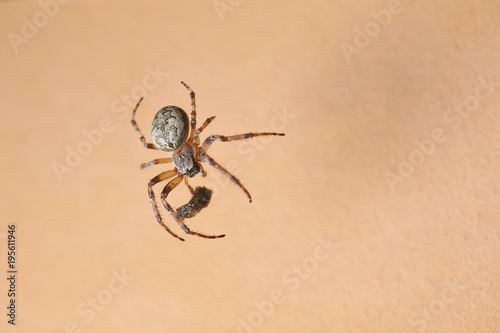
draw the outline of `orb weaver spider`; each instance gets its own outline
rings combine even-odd
[[[251,203],[252,199],[250,194],[237,178],[219,164],[206,153],[215,140],[226,142],[230,141],[247,139],[259,136],[284,136],[284,133],[273,133],[269,132],[257,133],[249,133],[229,136],[211,135],[200,145],[199,135],[215,118],[215,116],[209,117],[200,127],[196,129],[196,104],[194,91],[185,83],[181,80],[181,84],[189,91],[191,102],[191,117],[190,121],[185,111],[176,106],[169,105],[159,110],[152,121],[151,130],[151,138],[153,143],[148,143],[135,121],[136,112],[144,97],[140,98],[132,113],[131,123],[145,148],[168,152],[172,152],[172,157],[160,158],[141,164],[142,169],[153,165],[173,162],[175,169],[163,172],[151,179],[148,184],[148,192],[154,213],[159,224],[174,237],[184,242],[184,240],[169,229],[161,217],[153,188],[155,184],[172,178],[163,189],[160,197],[165,209],[169,212],[185,233],[211,239],[224,237],[226,235],[208,235],[190,230],[184,222],[185,216],[180,216],[166,200],[169,193],[183,180],[193,196],[193,200],[200,194],[189,185],[188,180],[201,172],[204,178],[207,174],[200,163],[207,163],[227,177],[245,193]],[[194,206],[194,213],[199,212],[204,206]]]

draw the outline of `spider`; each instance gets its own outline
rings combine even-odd
[[[257,133],[249,133],[229,136],[211,135],[200,145],[199,135],[216,117],[208,117],[200,128],[196,128],[196,104],[194,91],[185,83],[181,80],[181,84],[189,91],[191,102],[191,117],[190,121],[185,111],[176,106],[169,105],[159,110],[152,121],[151,130],[151,138],[153,143],[148,143],[135,121],[135,113],[144,97],[140,98],[132,113],[131,123],[145,148],[169,152],[173,152],[171,157],[160,158],[141,164],[142,169],[153,165],[173,162],[175,169],[163,172],[150,180],[148,184],[148,193],[157,221],[166,231],[179,240],[185,240],[177,235],[164,223],[158,207],[153,187],[157,183],[173,178],[167,184],[161,193],[161,201],[165,208],[169,212],[185,233],[211,239],[221,238],[226,235],[208,235],[190,230],[184,222],[185,216],[180,216],[166,200],[169,193],[184,180],[185,184],[192,194],[194,199],[200,195],[189,185],[188,180],[201,172],[203,178],[207,175],[201,163],[207,163],[227,177],[245,193],[251,203],[252,199],[250,194],[237,178],[229,172],[208,155],[207,151],[215,140],[224,141],[242,140],[260,136],[284,136],[284,133],[273,133],[269,132]],[[197,214],[204,206],[198,206],[193,209]]]

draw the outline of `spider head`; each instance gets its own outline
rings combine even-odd
[[[194,164],[191,169],[190,169],[186,171],[186,175],[191,178],[193,177],[201,171],[201,169],[199,165],[198,164]]]
[[[197,151],[196,146],[192,143],[187,143],[178,150],[175,151],[172,155],[173,162],[177,169],[180,174],[186,175],[191,178],[193,177],[201,171],[201,168],[198,162]]]
[[[176,150],[186,142],[189,134],[189,119],[185,111],[178,107],[174,106],[167,106],[158,111],[153,120],[151,127],[151,138],[154,145],[160,150],[168,152]]]

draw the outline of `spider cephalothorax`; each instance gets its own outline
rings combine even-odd
[[[192,110],[190,122],[187,114],[181,108],[174,106],[167,106],[158,111],[152,123],[151,130],[151,136],[153,143],[147,143],[135,120],[135,114],[143,98],[141,98],[134,109],[132,115],[132,124],[139,136],[141,141],[146,148],[159,150],[172,153],[172,157],[155,159],[140,166],[143,168],[157,164],[173,162],[175,169],[163,172],[150,180],[148,184],[148,192],[157,221],[173,236],[183,241],[184,239],[176,235],[164,224],[158,208],[153,188],[156,183],[172,178],[164,188],[161,194],[161,200],[164,206],[180,226],[186,233],[206,238],[220,238],[226,235],[207,235],[190,230],[184,222],[184,218],[193,216],[209,203],[210,197],[206,193],[202,196],[200,191],[196,191],[188,184],[188,179],[201,172],[203,176],[207,175],[200,163],[208,163],[227,177],[244,191],[248,197],[250,203],[252,200],[250,194],[238,179],[221,166],[206,153],[214,140],[225,141],[241,140],[259,136],[284,136],[284,133],[249,133],[231,136],[211,135],[200,145],[199,135],[213,120],[215,116],[208,118],[197,130],[196,125],[196,111],[195,94],[187,84],[181,82],[190,93]],[[180,214],[174,210],[166,200],[167,196],[183,179],[193,196],[191,208],[190,214]]]

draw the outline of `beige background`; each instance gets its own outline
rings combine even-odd
[[[6,325],[7,280],[0,279],[1,332],[499,332],[499,202],[500,6],[494,1],[401,1],[399,6],[392,1],[219,1],[227,7],[216,11],[213,1],[72,1],[47,8],[54,16],[49,18],[37,1],[5,1],[0,3],[1,51],[1,167],[0,266],[5,277],[7,224],[17,224],[17,326]],[[157,224],[147,196],[146,182],[168,166],[139,170],[140,163],[165,155],[143,149],[128,119],[145,81],[148,88],[137,119],[146,133],[156,110],[170,103],[189,110],[189,96],[179,82],[184,79],[197,93],[199,123],[211,115],[218,117],[203,134],[232,134],[281,128],[287,136],[267,141],[215,143],[210,154],[223,165],[232,168],[251,193],[255,201],[249,205],[244,194],[207,166],[208,178],[194,177],[192,185],[206,185],[216,192],[209,207],[188,223],[197,231],[227,234],[225,239],[208,240],[186,235],[184,244],[170,236]],[[68,149],[80,148],[89,152],[61,174],[53,168],[66,164]],[[190,195],[183,185],[170,196],[175,206],[186,203]],[[392,10],[389,24],[381,30],[372,13],[388,13]],[[341,49],[347,45],[358,46],[357,52],[346,58]],[[182,231],[162,209],[168,225],[181,236]],[[473,111],[459,114],[453,108],[464,102]],[[402,177],[393,187],[386,179],[388,173]],[[28,37],[17,46],[9,40],[24,33]],[[97,142],[87,147],[85,132],[94,134]],[[489,92],[480,81],[499,81]],[[318,247],[321,242],[333,243],[330,253]],[[147,72],[157,67],[161,74],[155,81]],[[35,21],[39,26],[35,32],[22,27]],[[354,38],[367,27],[371,37]],[[129,277],[121,282],[114,277],[122,271]],[[96,133],[104,121],[105,132]]]

